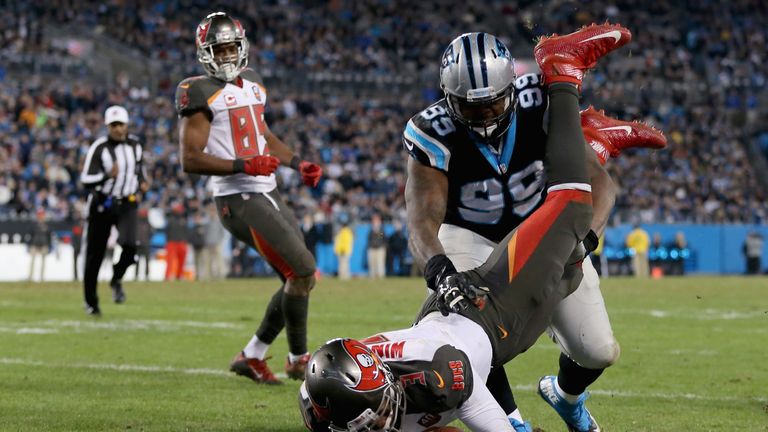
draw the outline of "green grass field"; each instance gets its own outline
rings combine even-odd
[[[88,318],[81,309],[81,290],[78,284],[0,284],[0,431],[250,431],[299,432],[304,430],[296,404],[298,382],[289,382],[280,387],[260,386],[226,372],[230,359],[247,342],[260,321],[264,306],[277,285],[275,280],[243,280],[212,283],[126,283],[128,302],[124,305],[112,305],[107,284],[101,284],[103,319]],[[609,279],[602,285],[616,335],[622,345],[622,359],[593,386],[589,406],[605,431],[768,431],[768,278],[673,278],[656,281]],[[314,291],[310,308],[310,350],[335,336],[363,337],[381,331],[409,325],[424,295],[423,283],[416,279],[342,282],[323,278]],[[558,351],[554,344],[543,337],[536,346],[508,365],[508,373],[524,417],[546,432],[565,431],[565,427],[532,390],[540,375],[556,373]],[[281,372],[287,347],[283,336],[271,348],[273,370]]]

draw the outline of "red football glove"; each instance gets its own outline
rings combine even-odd
[[[279,159],[270,155],[260,155],[252,158],[243,160],[243,168],[242,172],[252,176],[269,176],[277,169],[280,163]]]
[[[305,185],[312,187],[316,187],[322,175],[322,168],[317,164],[310,162],[306,161],[302,161],[299,163],[298,170]]]

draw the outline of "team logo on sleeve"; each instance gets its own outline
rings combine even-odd
[[[386,373],[378,356],[361,343],[355,340],[343,340],[343,346],[349,355],[356,363],[360,371],[359,377],[354,386],[347,386],[355,390],[362,391],[371,391],[380,389],[388,385]]]
[[[258,86],[254,85],[253,87],[252,85],[252,90],[257,100],[261,101],[262,97],[261,96],[261,92]]]

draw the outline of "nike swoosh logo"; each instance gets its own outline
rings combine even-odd
[[[497,325],[497,327],[500,331],[501,332],[501,336],[500,339],[505,339],[508,337],[508,333],[501,325]]]
[[[412,151],[414,147],[414,144],[407,139],[404,139],[404,141],[406,148],[410,151]]]
[[[611,37],[614,38],[614,43],[618,43],[622,36],[620,32],[616,30],[612,31],[610,31],[606,33],[600,34],[584,40],[581,43],[587,42],[588,41]]]
[[[614,126],[616,127],[612,127],[597,129],[600,131],[616,130],[620,130],[625,131],[627,135],[631,134],[632,130],[633,129],[629,126]]]
[[[441,389],[445,387],[445,385],[444,381],[442,377],[437,371],[433,370],[438,379],[438,382],[437,387]]]

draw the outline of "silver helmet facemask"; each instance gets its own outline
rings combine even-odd
[[[406,399],[403,387],[398,382],[394,381],[384,390],[382,399],[380,404],[376,411],[369,408],[364,411],[357,417],[349,421],[345,428],[340,428],[332,423],[329,426],[329,430],[336,432],[401,432],[401,428],[402,418],[405,413],[406,405]]]
[[[472,130],[484,140],[493,140],[503,135],[509,128],[514,107],[513,86],[515,80],[514,61],[505,45],[495,36],[483,32],[464,34],[453,40],[443,54],[440,77],[441,87],[444,92],[448,110],[452,117]]]
[[[234,19],[222,12],[216,12],[207,16],[199,25],[196,32],[196,40],[198,61],[202,64],[207,74],[223,81],[229,82],[235,80],[243,69],[247,68],[249,51],[249,42],[245,36],[245,32],[239,21]],[[216,56],[214,48],[228,44],[235,44],[237,52],[227,56]]]

